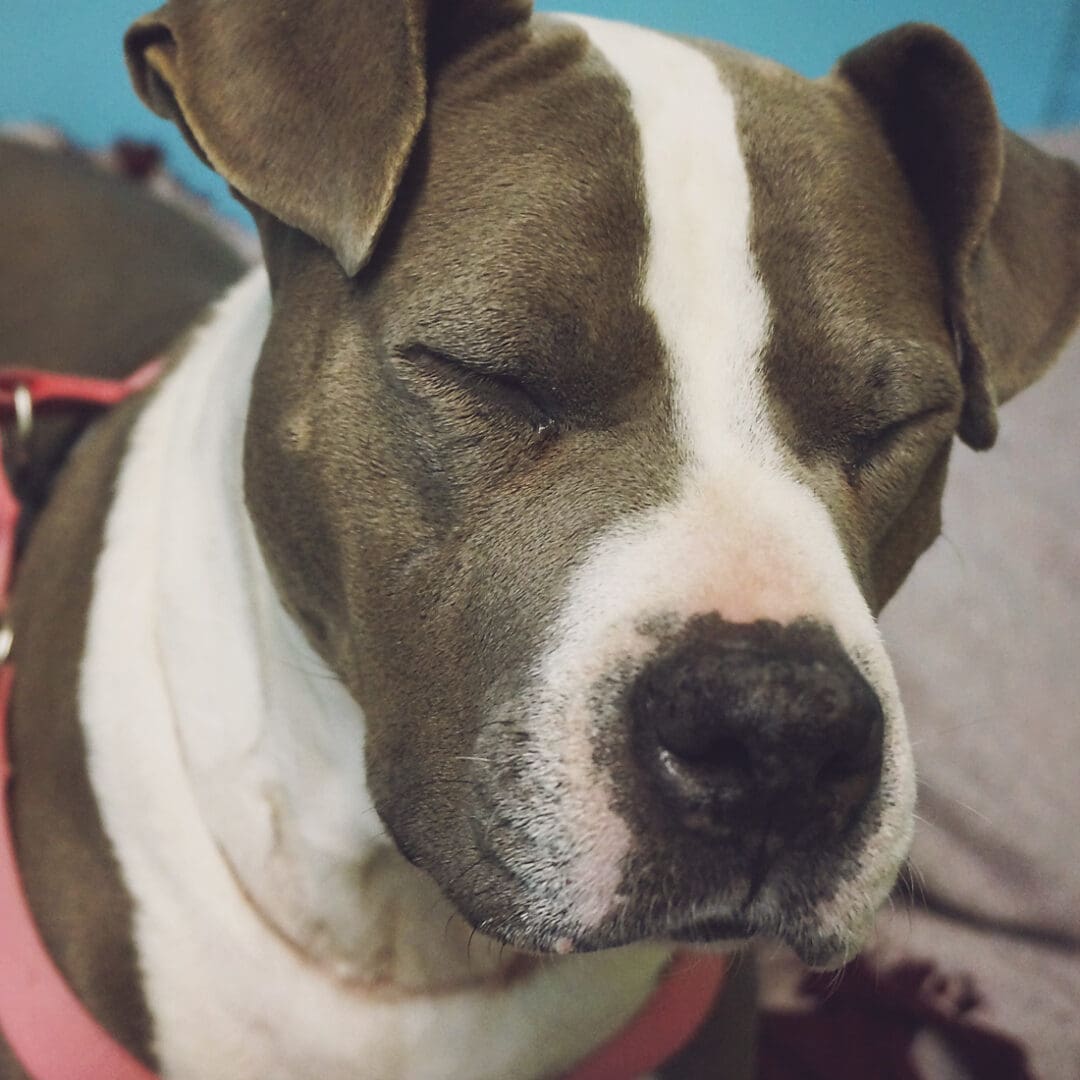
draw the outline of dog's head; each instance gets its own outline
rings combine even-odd
[[[255,380],[247,434],[246,491],[261,545],[285,601],[365,711],[368,772],[380,814],[400,846],[482,931],[527,949],[571,951],[654,937],[710,941],[778,934],[813,963],[833,963],[852,953],[893,882],[911,837],[914,778],[902,711],[874,616],[938,532],[940,496],[953,435],[981,448],[994,441],[995,406],[1036,377],[1064,341],[1080,302],[1080,175],[1001,129],[984,79],[965,51],[937,28],[910,25],[867,43],[819,82],[720,47],[593,20],[531,19],[527,3],[177,0],[134,26],[126,43],[137,87],[154,108],[173,118],[252,210],[261,230],[273,292],[273,318]]]

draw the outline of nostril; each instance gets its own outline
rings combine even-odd
[[[845,751],[839,751],[828,758],[818,771],[816,779],[819,786],[831,786],[851,779],[857,775],[866,771],[866,763],[861,761],[852,753]]]
[[[750,749],[737,739],[724,737],[711,740],[708,746],[672,746],[671,740],[657,739],[654,745],[654,766],[659,765],[658,777],[662,789],[673,802],[685,826],[696,831],[714,832],[718,828],[727,828],[742,818],[742,809],[748,801],[752,802],[756,783],[754,761]]]
[[[754,771],[753,758],[747,746],[737,738],[717,733],[708,739],[684,740],[674,738],[670,732],[661,732],[658,739],[660,747],[682,763],[696,769],[713,773],[749,777]]]
[[[881,753],[880,723],[872,722],[867,725],[868,737],[856,746],[839,750],[828,756],[818,770],[815,779],[814,789],[831,804],[833,813],[839,815],[838,822],[850,821],[853,814],[870,796],[876,784],[880,769]]]

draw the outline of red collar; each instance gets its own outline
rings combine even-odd
[[[87,1011],[56,968],[40,937],[23,890],[17,866],[6,794],[11,777],[7,740],[7,718],[14,671],[7,657],[11,641],[6,619],[8,594],[13,569],[19,505],[8,483],[0,451],[0,627],[0,799],[0,1028],[31,1080],[156,1080],[155,1074],[112,1038]],[[656,991],[627,1026],[572,1070],[564,1080],[625,1080],[651,1072],[672,1057],[689,1042],[709,1013],[723,985],[727,968],[726,957],[710,954],[679,953],[673,960]],[[0,372],[0,417],[15,415],[24,435],[34,409],[51,406],[109,406],[150,384],[160,371],[161,362],[153,362],[123,381],[84,379],[37,372]]]

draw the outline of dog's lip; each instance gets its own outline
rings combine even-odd
[[[852,958],[852,947],[818,931],[806,923],[792,925],[785,920],[754,919],[744,915],[705,916],[688,921],[667,932],[666,936],[677,943],[718,948],[737,948],[755,940],[771,940],[788,946],[806,966],[816,970],[832,970],[841,966]]]
[[[552,956],[622,947],[644,942],[662,942],[713,949],[737,949],[755,940],[774,940],[787,945],[807,966],[817,969],[833,969],[851,958],[850,948],[817,928],[807,912],[800,917],[790,912],[781,914],[755,889],[739,903],[709,911],[669,912],[667,920],[650,925],[634,924],[635,920],[616,919],[615,924],[584,933],[571,921],[567,924],[557,917],[551,925],[539,927],[533,923],[531,934],[521,935],[522,926],[512,919],[506,922],[468,910],[471,906],[456,898],[457,906],[468,923],[518,952],[535,957]],[[519,885],[522,879],[508,868],[497,851],[487,847],[485,851],[487,864]]]
[[[767,857],[757,873],[749,873],[743,896],[714,904],[702,897],[667,912],[667,918],[637,920],[627,909],[617,910],[609,923],[584,932],[568,912],[552,913],[551,923],[539,924],[528,919],[526,929],[514,919],[505,920],[477,911],[467,898],[447,892],[468,923],[518,952],[535,957],[604,950],[646,942],[657,942],[711,949],[738,949],[754,941],[772,941],[789,947],[807,967],[819,970],[833,970],[852,958],[854,941],[831,933],[819,925],[812,909],[784,910],[766,887],[778,861]],[[499,849],[479,830],[471,837],[481,860],[507,883],[527,893],[529,879],[509,866]]]
[[[566,925],[557,920],[546,926],[532,925],[532,932],[523,937],[521,924],[512,918],[505,922],[484,918],[475,921],[465,918],[487,935],[501,941],[519,954],[536,958],[591,952],[649,942],[722,951],[736,950],[756,941],[771,941],[788,946],[807,967],[817,970],[834,970],[853,958],[856,942],[827,933],[810,918],[795,919],[780,916],[766,905],[752,904],[742,908],[670,919],[664,924],[629,928],[624,924],[584,933],[572,924]]]
[[[744,942],[756,936],[757,931],[748,919],[734,916],[712,916],[689,920],[666,931],[664,936],[679,942],[706,945],[714,945],[721,942]]]

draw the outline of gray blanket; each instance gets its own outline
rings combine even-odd
[[[1080,1080],[1080,336],[1046,379],[1003,408],[1000,443],[987,454],[956,447],[944,512],[944,535],[924,558],[881,621],[907,705],[920,775],[920,819],[911,862],[922,888],[879,919],[878,963],[930,958],[944,974],[970,974],[983,1000],[969,1016],[1022,1042],[1039,1080]],[[966,1075],[927,1037],[917,1049],[923,1073],[934,1080]],[[765,997],[780,1001],[793,984],[790,966],[766,956]],[[1041,140],[1080,161],[1079,132]]]

